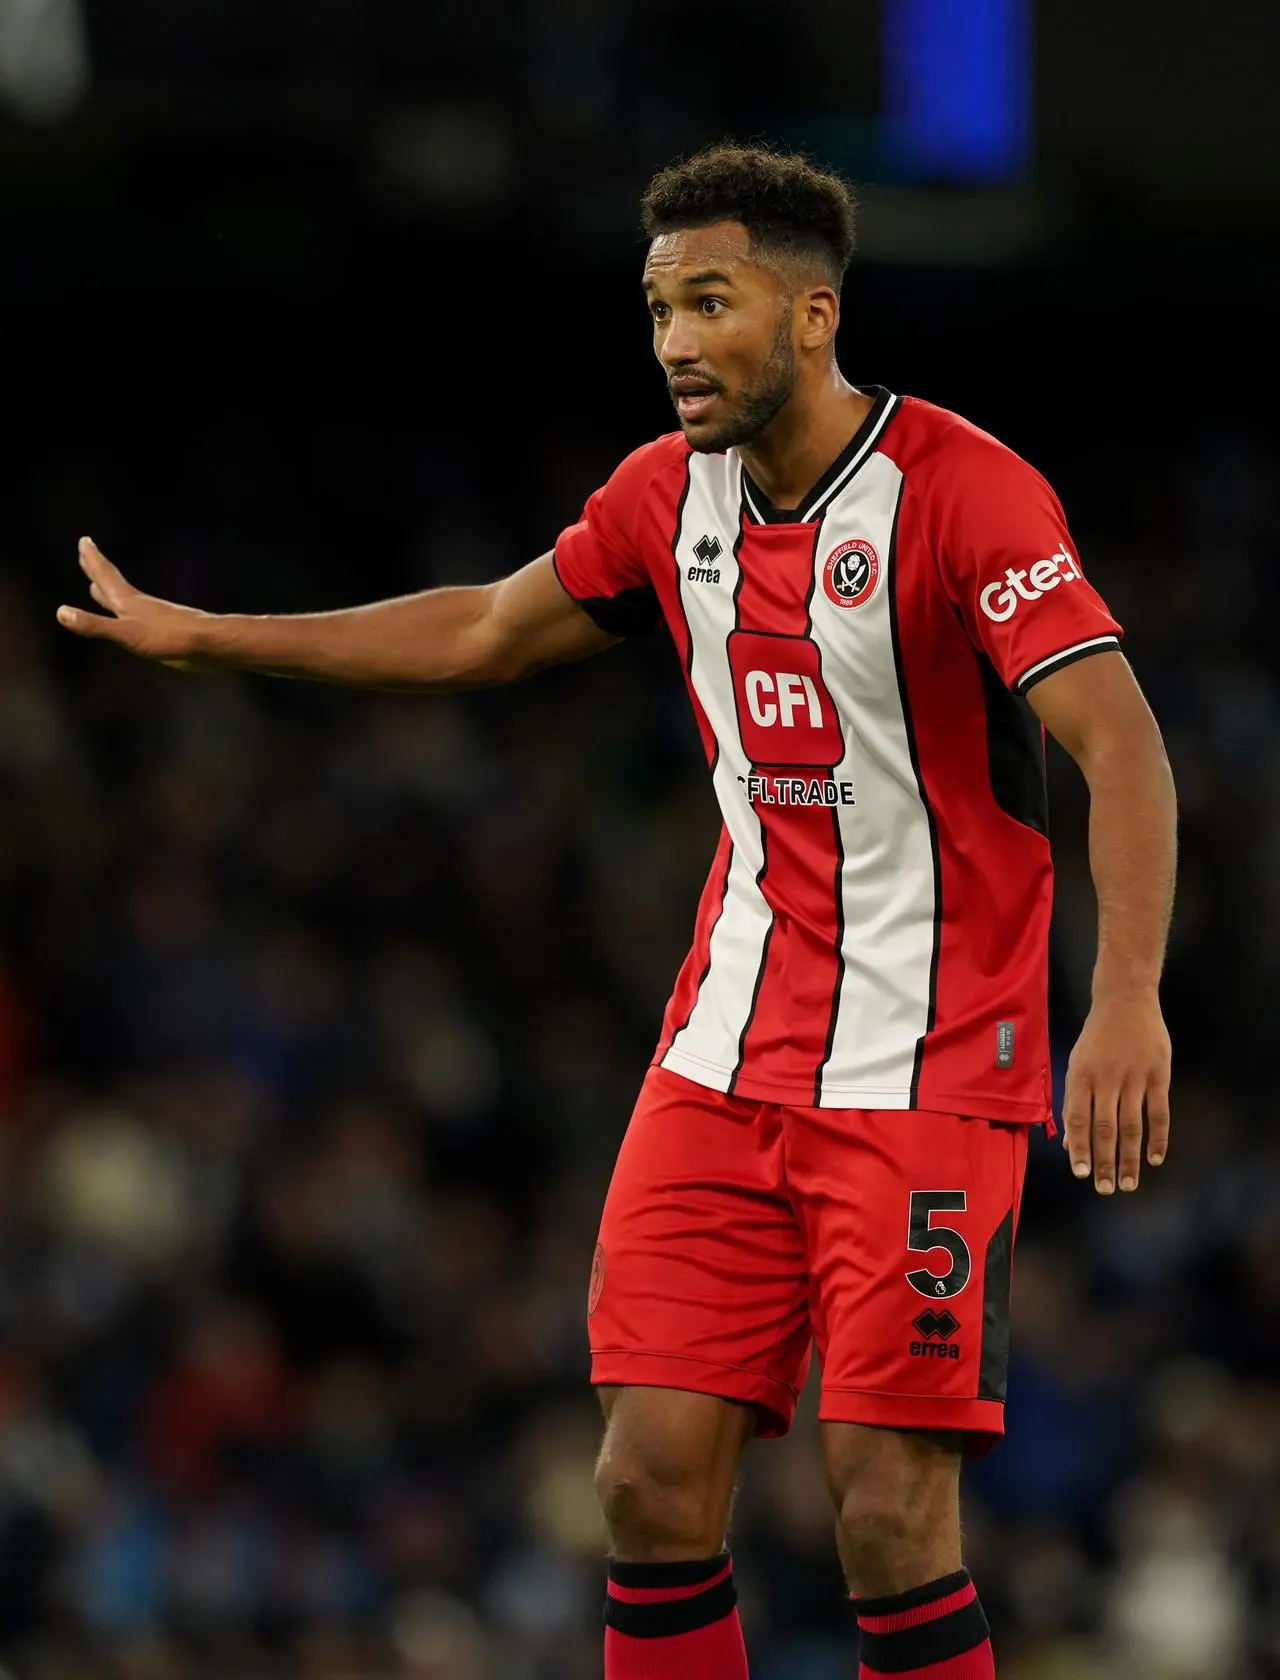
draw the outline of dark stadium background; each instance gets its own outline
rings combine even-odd
[[[726,132],[807,145],[866,185],[862,257],[845,291],[845,372],[956,407],[1012,444],[1052,479],[1166,733],[1180,788],[1184,861],[1166,990],[1176,1067],[1173,1154],[1136,1197],[1103,1204],[1068,1181],[1057,1146],[1036,1148],[1020,1247],[1009,1439],[968,1477],[968,1556],[995,1625],[1001,1680],[1265,1680],[1280,1673],[1280,1191],[1275,1090],[1280,913],[1280,573],[1274,373],[1267,365],[1280,279],[1280,11],[1257,0],[1042,0],[1027,153],[953,168],[912,153],[885,114],[878,7],[838,0],[790,10],[775,0],[434,0],[0,0],[0,229],[5,430],[0,535],[0,1664],[20,1680],[575,1680],[597,1677],[602,1538],[589,1484],[597,1429],[580,1322],[598,1203],[690,924],[715,821],[673,656],[659,638],[513,690],[447,700],[360,696],[263,680],[178,677],[63,637],[51,610],[80,592],[74,540],[88,530],[141,586],[212,608],[299,610],[502,573],[545,549],[623,452],[671,424],[639,301],[636,197],[653,167]],[[811,1421],[751,1453],[734,1538],[758,1680],[836,1680],[852,1663]],[[1055,751],[1055,1039],[1060,1071],[1086,999],[1092,932],[1081,782]]]

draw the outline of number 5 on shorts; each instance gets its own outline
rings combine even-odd
[[[965,1191],[914,1191],[910,1193],[908,1247],[912,1253],[928,1254],[942,1249],[950,1256],[951,1267],[944,1275],[938,1275],[924,1267],[908,1272],[905,1277],[914,1291],[931,1299],[955,1297],[965,1288],[971,1273],[971,1257],[967,1244],[958,1231],[944,1224],[934,1225],[934,1214],[966,1212],[967,1199]]]

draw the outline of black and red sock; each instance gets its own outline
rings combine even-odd
[[[893,1597],[853,1598],[860,1631],[860,1680],[879,1680],[890,1675],[899,1680],[994,1680],[994,1663],[987,1622],[968,1571],[962,1570]]]
[[[737,1594],[728,1553],[700,1562],[645,1564],[610,1562],[605,1621],[605,1680],[748,1680],[747,1660],[737,1610]]]

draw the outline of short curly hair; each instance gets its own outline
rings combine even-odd
[[[641,200],[643,230],[651,239],[661,234],[727,220],[739,221],[749,233],[753,249],[782,259],[818,261],[837,286],[846,271],[855,247],[856,201],[851,187],[836,175],[822,171],[802,155],[782,153],[766,147],[726,143],[708,147],[691,158],[674,163],[654,176]]]

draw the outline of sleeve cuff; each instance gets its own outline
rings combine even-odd
[[[1038,661],[1021,674],[1012,685],[1015,692],[1024,695],[1037,683],[1046,677],[1080,660],[1105,651],[1118,651],[1120,646],[1119,637],[1113,633],[1080,642]]]
[[[621,638],[648,633],[655,627],[662,615],[656,593],[650,584],[625,587],[612,595],[582,595],[570,587],[563,573],[557,553],[553,550],[552,556],[554,572],[563,589],[604,633]]]

